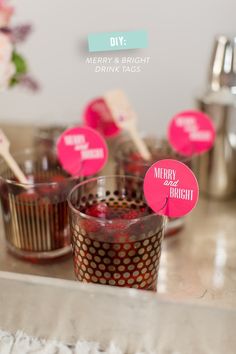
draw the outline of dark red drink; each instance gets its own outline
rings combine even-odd
[[[7,244],[11,252],[20,257],[35,262],[53,259],[64,255],[70,251],[70,238],[68,216],[67,197],[69,192],[79,180],[72,178],[63,171],[59,164],[55,165],[55,159],[52,164],[50,160],[45,156],[43,158],[37,155],[34,160],[27,155],[28,159],[25,159],[21,166],[29,181],[29,185],[24,185],[15,180],[11,172],[2,162],[1,166],[1,199],[5,232]]]
[[[150,161],[146,161],[141,157],[132,141],[125,139],[118,144],[117,148],[117,152],[115,157],[116,163],[116,173],[120,175],[123,174],[129,176],[135,176],[139,177],[144,178],[145,174],[151,165],[155,162],[159,160],[166,159],[176,159],[186,164],[190,167],[191,163],[191,159],[180,155],[175,152],[170,146],[166,140],[162,139],[151,138],[144,139],[147,145],[152,157]],[[184,225],[183,218],[169,218],[168,224],[165,232],[165,236],[169,236],[177,233]]]

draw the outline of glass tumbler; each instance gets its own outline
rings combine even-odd
[[[54,158],[53,163],[48,156],[32,150],[26,150],[14,155],[14,157],[25,174],[29,182],[28,184],[23,184],[18,182],[3,159],[0,163],[0,195],[5,233],[6,240],[8,248],[15,256],[34,262],[41,262],[51,260],[55,258],[63,256],[71,251],[68,215],[67,197],[70,190],[80,181],[79,177],[71,177],[66,173]]]
[[[153,213],[145,202],[143,191],[143,180],[137,177],[115,176],[103,176],[85,181],[74,187],[68,198],[75,274],[78,281],[150,290],[156,290],[157,278],[161,252],[161,247],[164,229],[165,218]]]
[[[184,163],[191,168],[191,158],[183,156],[177,153],[173,150],[165,139],[159,139],[155,137],[146,137],[144,139],[150,152],[152,157],[150,161],[146,161],[142,159],[135,146],[131,140],[126,138],[120,141],[118,146],[117,146],[115,158],[116,168],[116,173],[120,175],[138,176],[139,177],[144,178],[145,174],[151,165],[155,162],[159,160],[166,159],[175,159]],[[175,234],[181,230],[184,225],[184,218],[169,218],[165,232],[165,236],[170,236]]]

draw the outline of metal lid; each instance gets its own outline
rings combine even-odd
[[[224,88],[229,88],[232,94],[236,94],[236,36],[230,37],[223,35],[221,35],[216,38],[212,55],[210,70],[209,80],[210,86],[213,91],[218,91]]]

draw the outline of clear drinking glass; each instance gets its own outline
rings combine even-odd
[[[7,245],[10,251],[15,255],[21,258],[34,262],[47,261],[65,255],[71,251],[67,199],[70,190],[80,181],[79,177],[71,177],[64,171],[56,159],[51,160],[48,156],[33,150],[26,150],[22,152],[14,155],[14,157],[29,180],[29,184],[23,184],[18,182],[3,159],[0,163],[0,195],[5,233]]]
[[[139,177],[144,178],[145,174],[151,165],[155,162],[162,159],[175,159],[184,163],[191,168],[191,158],[183,156],[177,153],[173,150],[165,139],[159,139],[155,137],[146,137],[144,139],[150,152],[152,157],[150,161],[146,161],[142,159],[135,146],[131,140],[126,138],[120,141],[118,146],[117,146],[115,158],[116,166],[116,173],[120,175],[124,175],[135,176]],[[175,234],[181,230],[184,225],[184,218],[169,218],[165,232],[165,236],[170,236]]]
[[[153,213],[145,202],[143,191],[143,180],[137,177],[115,176],[108,176],[95,178],[82,182],[72,190],[68,198],[75,274],[79,281],[152,290],[156,290],[157,277],[161,251],[161,247],[164,229],[165,218]]]

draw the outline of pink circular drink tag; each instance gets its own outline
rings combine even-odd
[[[59,138],[57,144],[57,149],[58,157],[64,169],[72,175],[80,175],[87,176],[92,175],[100,171],[104,166],[107,160],[108,156],[108,151],[107,146],[103,138],[99,133],[92,129],[88,127],[75,127],[65,131]]]
[[[195,206],[198,200],[199,190],[198,183],[194,174],[186,165],[176,160],[168,159],[158,161],[151,166],[147,172],[144,179],[144,194],[148,204],[152,210],[158,214],[170,217],[180,217],[189,213]]]
[[[179,153],[185,156],[190,156],[196,154],[200,154],[209,150],[213,146],[215,137],[215,128],[211,119],[205,114],[201,112],[197,111],[186,111],[180,113],[173,117],[169,125],[168,130],[168,139],[171,146]]]
[[[100,132],[104,137],[108,138],[113,137],[119,134],[120,132],[120,128],[116,125],[114,121],[111,113],[104,99],[102,98],[97,98],[89,103],[85,109],[83,117],[85,125],[86,125]]]

